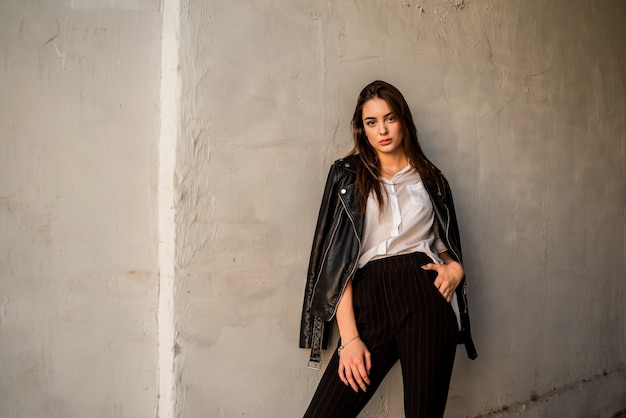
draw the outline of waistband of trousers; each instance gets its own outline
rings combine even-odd
[[[384,272],[412,266],[415,267],[420,267],[429,263],[433,263],[433,260],[429,256],[422,252],[414,252],[406,254],[390,256],[370,261],[364,266],[357,271],[356,276],[359,277],[368,276],[373,274],[376,275]]]

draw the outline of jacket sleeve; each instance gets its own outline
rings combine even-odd
[[[336,164],[333,164],[329,172],[326,183],[322,200],[319,211],[307,272],[306,285],[303,304],[301,322],[299,348],[311,348],[311,342],[313,318],[310,311],[311,303],[316,280],[319,271],[324,243],[330,229],[334,215],[331,211],[338,206],[333,204],[333,200],[338,198],[335,190],[335,177],[337,173],[337,169]],[[325,333],[330,332],[330,327],[325,327]],[[329,338],[323,338],[322,341],[327,342]]]
[[[460,234],[456,214],[452,193],[449,183],[446,178],[442,175],[441,177],[444,185],[444,190],[445,202],[448,208],[450,217],[449,232],[451,236],[450,239],[454,241],[455,249],[458,252],[459,262],[463,262],[462,250],[461,245]]]
[[[467,287],[466,278],[465,276],[457,289],[457,299],[461,316],[461,329],[459,335],[459,342],[464,344],[466,349],[467,355],[472,360],[477,358],[477,351],[471,335],[471,327],[468,308],[466,285]],[[457,248],[455,250],[458,254],[459,262],[463,263],[460,235],[452,194],[448,181],[442,176],[444,187],[445,202],[448,208],[450,219],[449,228],[450,240],[450,244]]]

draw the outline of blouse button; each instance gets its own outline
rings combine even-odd
[[[345,167],[350,167],[350,163],[345,163]]]
[[[345,194],[346,193],[346,189],[341,189],[340,193],[341,191],[341,194]]]

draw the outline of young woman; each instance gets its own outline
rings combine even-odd
[[[364,88],[359,95],[352,122],[354,148],[348,156],[335,162],[329,173],[319,214],[308,270],[300,334],[300,348],[311,348],[310,367],[319,369],[321,360],[320,349],[327,347],[331,319],[336,318],[340,336],[340,345],[333,355],[304,417],[356,417],[372,396],[391,367],[400,359],[403,378],[405,417],[443,417],[457,343],[464,343],[471,359],[477,355],[471,338],[458,227],[450,189],[444,176],[426,157],[421,149],[410,110],[402,94],[393,86],[382,81],[375,81]]]

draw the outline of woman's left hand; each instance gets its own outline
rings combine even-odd
[[[440,254],[440,255],[445,264],[438,264],[430,263],[421,267],[425,270],[435,270],[438,274],[434,284],[445,299],[449,302],[455,290],[463,278],[464,274],[463,266],[458,262],[452,259],[447,253]]]

